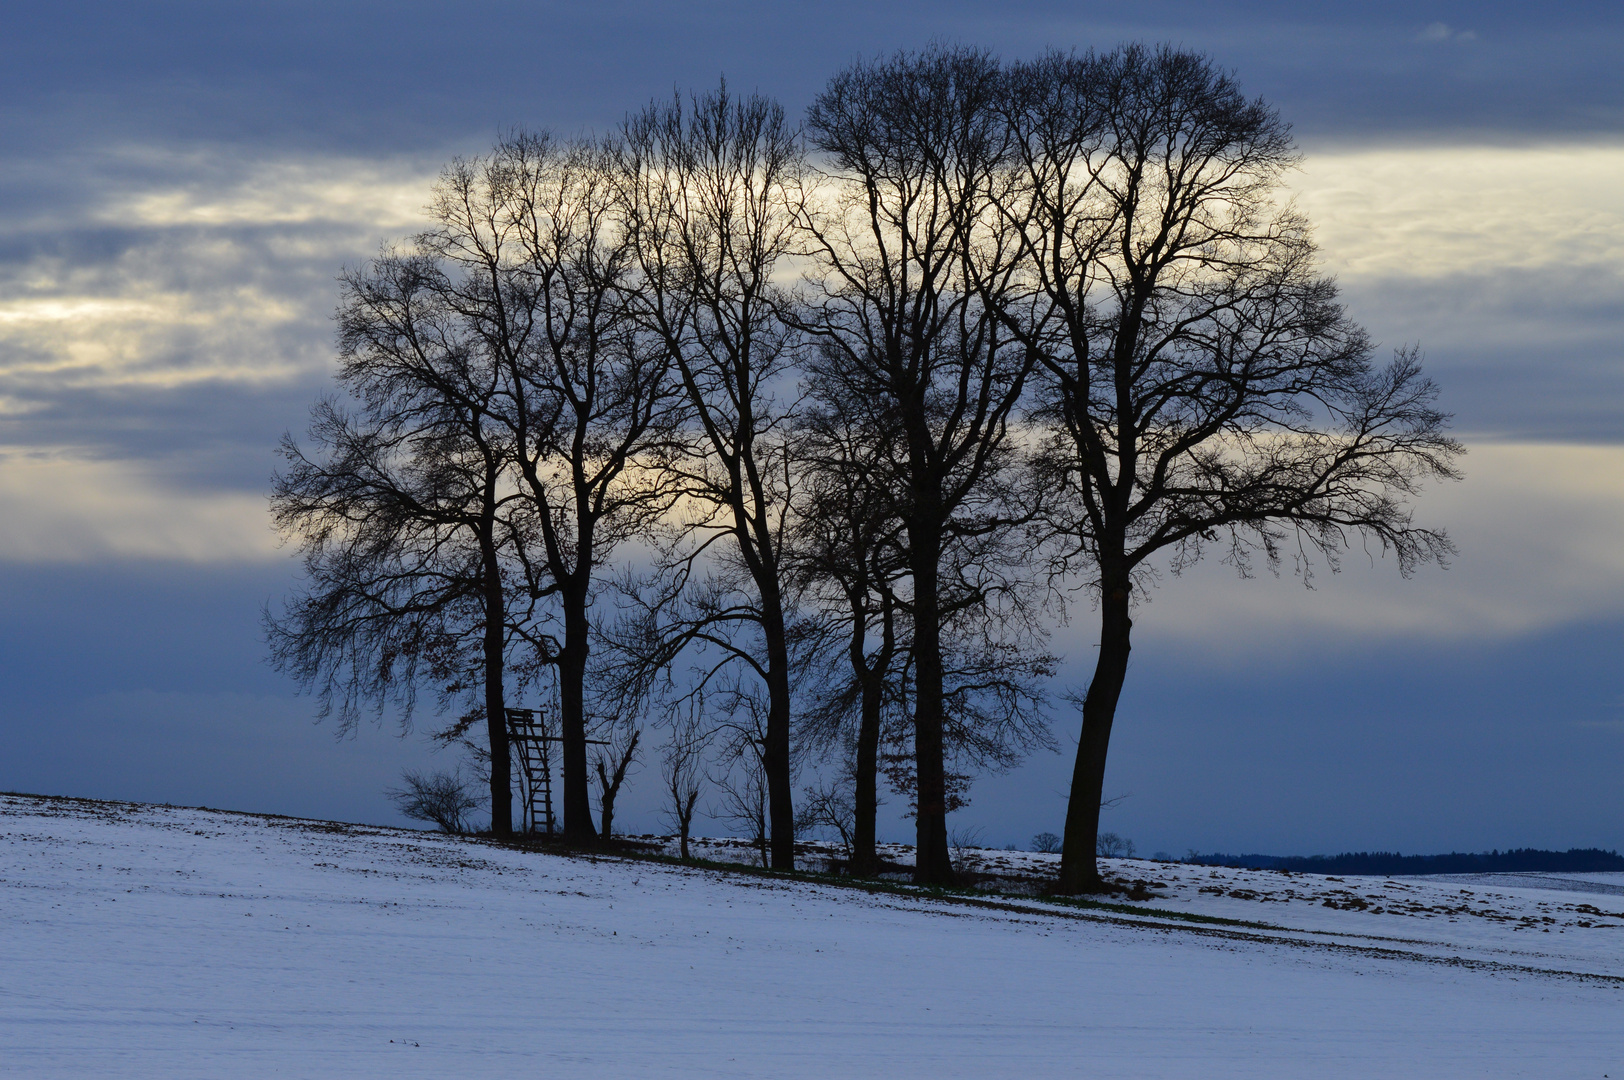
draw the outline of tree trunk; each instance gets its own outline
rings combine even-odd
[[[604,841],[611,840],[614,804],[630,765],[634,759],[640,739],[641,729],[635,729],[611,771],[605,759],[601,757],[597,760],[596,769],[600,781],[601,827],[600,838]]]
[[[599,761],[597,768],[600,780],[600,824],[599,837],[606,842],[612,837],[612,825],[614,809],[614,803],[619,784],[612,784],[602,761]]]
[[[1085,696],[1082,727],[1068,804],[1058,891],[1068,894],[1103,891],[1104,885],[1096,864],[1096,849],[1109,739],[1120,694],[1125,680],[1130,649],[1130,614],[1131,581],[1126,570],[1102,570],[1101,637],[1095,674]]]
[[[768,717],[762,754],[762,764],[768,791],[771,853],[771,867],[790,871],[795,868],[792,778],[790,750],[791,699],[789,677],[789,655],[782,603],[775,588],[762,588],[763,626],[766,638],[767,660]]]
[[[566,843],[589,846],[598,840],[591,815],[584,690],[585,671],[590,650],[586,589],[572,582],[560,591],[566,635],[558,660],[563,783],[563,832]]]
[[[505,599],[493,540],[489,535],[481,537],[485,601],[483,651],[485,703],[491,769],[490,786],[491,830],[494,836],[504,838],[512,836],[512,814],[511,759],[504,700],[505,662]]]
[[[878,869],[876,842],[878,756],[883,687],[883,668],[872,671],[865,669],[858,674],[862,681],[862,699],[856,751],[854,805],[854,832],[852,846],[851,873],[863,876],[873,875]]]
[[[938,590],[940,534],[928,516],[924,522],[909,523],[910,557],[914,588],[914,635],[915,689],[914,714],[917,797],[915,882],[930,884],[951,884],[954,879],[948,847],[946,827],[946,782],[944,752],[944,680],[940,633],[940,614]]]

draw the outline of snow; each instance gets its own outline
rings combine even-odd
[[[1119,860],[1114,873],[1158,886],[1130,912],[1071,909],[1030,896],[968,902],[613,858],[568,858],[434,834],[190,809],[5,795],[0,807],[0,1075],[36,1077],[1077,1077],[1593,1077],[1624,1075],[1623,899],[1496,882],[1319,878]],[[1046,857],[986,852],[980,857],[1040,870]],[[1245,920],[1251,927],[1191,920],[1193,915]],[[1366,909],[1323,906],[1355,896]]]
[[[1512,873],[1397,877],[1329,876],[1127,859],[1101,859],[1105,875],[1127,889],[1138,883],[1143,900],[1122,893],[1110,899],[1116,904],[1145,911],[1245,923],[1247,929],[1295,939],[1304,937],[1359,948],[1395,948],[1439,960],[1488,966],[1609,976],[1624,974],[1624,874]],[[1059,855],[969,848],[958,853],[961,864],[979,875],[979,888],[1028,900],[1058,873]],[[741,840],[709,839],[691,845],[698,857],[760,865],[756,848]],[[912,848],[881,844],[885,859],[904,866],[913,864]],[[802,844],[812,863],[837,855],[831,844]],[[676,850],[668,838],[639,837]]]

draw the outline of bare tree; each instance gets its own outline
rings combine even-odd
[[[662,778],[668,802],[664,812],[668,821],[678,832],[680,858],[690,859],[690,841],[692,821],[705,783],[704,754],[709,737],[695,724],[681,724],[672,731],[664,753]]]
[[[799,144],[777,104],[758,96],[734,97],[724,85],[714,93],[652,105],[625,123],[617,147],[622,213],[641,271],[637,311],[671,357],[693,412],[694,455],[673,464],[691,509],[689,559],[711,554],[726,558],[730,572],[714,580],[737,584],[734,595],[713,605],[704,628],[682,623],[671,631],[683,643],[704,639],[761,680],[768,704],[761,760],[769,798],[773,866],[794,866],[789,617],[781,567],[789,469],[784,446],[785,406],[775,398],[775,386],[788,374],[790,336],[779,315],[783,300],[771,279],[791,247],[792,223],[785,191],[799,169]],[[706,636],[708,626],[731,625],[724,637]]]
[[[502,837],[512,832],[510,757],[503,711],[509,634],[514,621],[512,589],[503,572],[523,537],[506,516],[502,427],[491,417],[501,377],[478,347],[478,331],[447,299],[446,278],[435,261],[420,254],[387,252],[363,272],[347,274],[339,314],[340,350],[339,384],[358,404],[352,411],[331,400],[317,404],[311,431],[319,452],[311,457],[288,435],[281,444],[285,467],[273,480],[272,514],[283,535],[299,541],[308,583],[280,617],[265,613],[273,664],[319,694],[324,715],[336,705],[343,729],[353,724],[363,703],[398,702],[408,723],[420,683],[430,680],[447,690],[441,702],[475,688],[483,700],[491,760],[492,831]]]
[[[454,302],[482,328],[481,345],[502,377],[495,417],[504,426],[534,542],[524,563],[531,596],[554,605],[562,636],[536,631],[529,636],[539,658],[556,669],[562,749],[564,833],[576,844],[592,841],[586,737],[589,725],[586,679],[592,631],[589,614],[597,571],[622,542],[645,534],[676,496],[667,464],[684,414],[682,390],[669,380],[670,359],[660,340],[639,329],[627,307],[637,269],[628,234],[619,221],[617,195],[606,151],[591,142],[561,144],[544,134],[519,134],[506,139],[485,159],[458,162],[442,177],[432,209],[439,225],[423,239],[438,259],[456,267]]]
[[[854,860],[856,832],[856,810],[853,792],[857,786],[846,777],[822,778],[803,790],[797,830],[799,835],[832,834],[840,845],[841,855],[853,873],[872,873],[875,869],[872,865],[859,872],[855,867]]]
[[[595,755],[594,766],[599,783],[599,798],[601,827],[598,835],[606,842],[611,838],[615,801],[630,766],[636,760],[642,729],[627,729],[622,726],[603,753]]]
[[[908,564],[895,491],[901,440],[883,403],[840,395],[838,386],[813,386],[813,403],[798,423],[795,450],[799,479],[789,564],[801,603],[822,616],[802,624],[802,645],[811,692],[798,720],[803,744],[828,748],[849,740],[852,823],[848,856],[851,873],[865,875],[877,871],[876,830],[881,751],[889,712],[893,729],[905,708],[898,685],[908,643],[906,605],[900,593]],[[807,794],[828,809],[829,789],[821,786]],[[807,819],[828,825],[822,809]]]
[[[942,634],[944,722],[943,804],[948,814],[968,806],[976,774],[1006,772],[1033,750],[1056,748],[1047,726],[1047,680],[1052,676],[1056,658],[1043,649],[1044,630],[1032,620],[1032,612],[996,613],[990,618],[967,618],[981,613],[975,608],[964,608]],[[888,723],[881,755],[881,769],[893,790],[908,799],[910,817],[918,813],[917,753],[912,743],[916,725]],[[911,649],[906,663],[895,673],[894,685],[887,689],[906,716],[913,700]]]
[[[917,811],[917,763],[910,716],[913,691],[912,598],[900,491],[906,490],[905,444],[886,399],[842,394],[843,387],[813,378],[795,441],[798,482],[790,563],[801,606],[820,615],[799,625],[797,652],[804,655],[798,729],[803,750],[839,745],[850,758],[854,815],[852,872],[869,873],[878,867],[875,839],[878,776],[882,773]],[[1030,749],[1053,746],[1047,731],[1043,685],[1054,665],[1033,600],[1034,583],[1000,575],[1025,555],[1020,546],[989,536],[958,537],[944,552],[939,579],[945,598],[941,631],[944,715],[944,807],[948,813],[963,805],[972,777],[965,769],[1000,771],[1014,765]]]
[[[410,819],[434,823],[447,833],[460,834],[468,831],[466,816],[469,811],[478,808],[484,801],[477,794],[468,790],[461,778],[452,772],[438,771],[428,774],[407,770],[401,775],[404,787],[387,793],[402,814]]]
[[[1132,841],[1113,832],[1102,832],[1097,836],[1095,852],[1098,857],[1111,858],[1132,858],[1135,853],[1135,845]]]
[[[736,747],[720,774],[711,776],[710,781],[717,790],[721,800],[720,806],[710,811],[710,815],[746,827],[750,844],[756,847],[763,867],[771,866],[769,858],[769,794],[761,755],[754,743]]]
[[[805,202],[801,226],[819,274],[810,283],[816,297],[803,326],[821,345],[809,374],[816,380],[844,385],[850,395],[874,395],[893,409],[903,445],[900,507],[912,592],[913,713],[918,793],[916,879],[925,882],[949,882],[953,877],[947,835],[943,627],[958,607],[982,602],[973,572],[961,583],[944,580],[943,565],[954,542],[1004,531],[1014,513],[1003,482],[1015,457],[1008,426],[1022,397],[1033,358],[1007,331],[988,298],[1004,287],[1013,270],[1004,230],[989,209],[1006,155],[1004,126],[995,107],[1002,83],[998,65],[982,50],[937,47],[880,61],[856,63],[836,76],[808,110],[808,133],[828,183]]]
[[[1394,555],[1404,574],[1453,550],[1444,532],[1414,526],[1407,502],[1429,478],[1452,478],[1460,445],[1445,435],[1446,420],[1413,352],[1403,352],[1385,369],[1372,364],[1370,340],[1339,305],[1334,284],[1319,273],[1306,219],[1279,195],[1282,174],[1298,160],[1287,126],[1267,104],[1245,98],[1231,78],[1199,54],[1134,46],[1103,55],[1053,55],[1011,68],[1005,106],[1018,181],[994,191],[1004,222],[1022,234],[1025,295],[1001,294],[1003,323],[1042,364],[1044,404],[1038,415],[1050,434],[1040,490],[1056,494],[1046,513],[1063,567],[1084,569],[1100,608],[1101,630],[1096,668],[1088,687],[1066,821],[1060,887],[1070,893],[1103,887],[1094,862],[1108,742],[1129,659],[1132,599],[1159,552],[1177,573],[1214,544],[1245,575],[1259,553],[1271,568],[1289,548],[1306,577],[1313,556],[1336,570],[1338,552],[1359,537]]]
[[[956,828],[950,832],[949,841],[955,872],[962,877],[972,879],[981,869],[984,859],[981,847],[983,830],[979,827],[971,827]]]

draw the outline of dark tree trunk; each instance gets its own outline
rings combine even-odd
[[[592,821],[586,741],[585,676],[590,649],[586,588],[570,581],[560,592],[566,634],[558,660],[563,783],[563,830],[566,843],[591,846],[599,838]]]
[[[600,840],[607,841],[611,839],[615,800],[631,763],[635,757],[642,729],[636,729],[612,766],[604,757],[599,757],[596,763],[596,769],[600,784],[601,823]]]
[[[618,785],[613,784],[602,761],[597,766],[601,785],[601,803],[599,837],[606,842],[612,837],[612,828],[615,799]]]
[[[917,793],[915,882],[930,884],[951,884],[954,879],[949,853],[946,826],[946,782],[944,752],[944,676],[940,635],[939,576],[940,532],[928,517],[922,522],[910,524],[910,558],[914,590],[914,724]]]
[[[480,538],[483,561],[485,623],[483,642],[484,688],[491,770],[490,785],[491,831],[494,836],[505,838],[512,835],[511,757],[505,711],[504,685],[505,677],[505,597],[493,539],[488,532]]]
[[[1109,739],[1120,694],[1125,681],[1130,650],[1130,606],[1131,584],[1127,570],[1102,567],[1101,637],[1095,674],[1089,685],[1083,707],[1083,721],[1068,804],[1058,891],[1069,894],[1103,891],[1104,885],[1096,864],[1096,849]]]
[[[790,746],[791,697],[789,679],[789,656],[782,602],[774,583],[761,582],[767,661],[768,718],[761,756],[768,792],[772,868],[790,870],[795,867],[793,797]]]
[[[854,627],[850,650],[850,661],[861,688],[861,697],[854,780],[854,821],[851,868],[853,874],[868,876],[878,872],[879,864],[877,853],[878,761],[885,687],[895,652],[894,610],[891,595],[888,590],[882,602],[882,641],[872,660],[866,654],[866,630],[862,611],[854,611]]]
[[[858,875],[873,875],[878,869],[876,842],[878,751],[879,747],[883,686],[883,669],[877,671],[863,670],[862,675],[862,697],[856,751],[854,805],[854,830],[852,848],[851,872]]]
[[[685,860],[690,858],[690,847],[691,821],[698,795],[696,791],[684,806],[679,807],[679,824],[680,858]]]

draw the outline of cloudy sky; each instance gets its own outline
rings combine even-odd
[[[431,760],[422,742],[385,726],[339,743],[264,660],[257,613],[296,586],[296,565],[268,527],[264,498],[276,441],[330,385],[335,275],[416,228],[435,172],[515,126],[601,131],[653,96],[726,78],[800,108],[849,59],[938,40],[986,45],[1007,56],[1141,40],[1204,49],[1283,111],[1307,156],[1293,184],[1352,312],[1387,347],[1418,343],[1470,450],[1464,482],[1426,493],[1419,516],[1449,528],[1462,549],[1454,567],[1402,581],[1392,565],[1357,555],[1310,591],[1291,579],[1239,581],[1220,566],[1165,580],[1139,618],[1134,666],[1115,732],[1106,824],[1148,850],[1430,850],[1624,845],[1624,115],[1624,10],[1615,4],[819,3],[602,3],[583,4],[51,4],[8,12],[0,65],[0,789],[154,800],[392,822],[383,793],[403,766]],[[960,823],[1000,845],[1060,826],[1069,752],[983,782]],[[1087,611],[1059,633],[1067,685],[1081,685],[1091,658]],[[633,791],[630,827],[654,827],[648,799]],[[1056,716],[1064,744],[1076,723]]]

